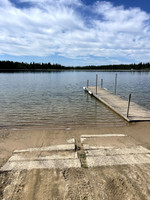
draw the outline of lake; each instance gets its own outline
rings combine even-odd
[[[85,86],[88,79],[91,86],[95,86],[95,80],[96,74],[98,74],[99,86],[101,78],[103,78],[103,86],[113,93],[114,91],[115,74],[117,73],[117,94],[127,100],[129,93],[132,93],[132,101],[133,101],[149,109],[150,109],[150,72],[138,72],[130,71],[132,72],[124,71],[119,72],[91,71],[55,71],[57,72],[19,73],[0,73],[0,127],[18,127],[29,126],[61,128],[78,127],[82,126],[85,127],[122,126],[126,124],[126,122],[116,114],[110,110],[93,97],[92,97],[83,90],[83,86]]]

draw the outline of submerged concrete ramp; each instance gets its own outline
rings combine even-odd
[[[86,160],[88,168],[89,167],[104,166],[125,165],[146,164],[150,164],[150,151],[147,149],[141,146],[135,144],[133,140],[129,137],[122,134],[106,134],[104,135],[82,135],[81,138],[82,143],[85,150]]]
[[[21,150],[16,150],[14,151],[12,156],[7,162],[0,170],[1,171],[21,170],[43,169],[60,168],[68,168],[75,167],[73,168],[81,167],[81,165],[80,161],[77,156],[77,152],[75,152],[75,144],[64,144],[62,145],[58,145],[45,147],[37,148],[32,148]]]

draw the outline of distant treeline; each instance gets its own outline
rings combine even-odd
[[[80,67],[82,66],[70,67],[66,67],[59,64],[51,64],[50,62],[48,63],[33,63],[35,62],[27,63],[22,62],[4,61],[0,61],[0,71],[43,71],[60,70],[147,70],[145,69],[150,70],[150,63],[129,64],[110,65],[94,66],[95,65],[86,66]]]
[[[19,70],[24,71],[24,70],[27,71],[33,71],[40,70],[44,70],[48,71],[46,70],[59,69],[65,69],[65,67],[59,64],[43,63],[33,63],[35,62],[27,63],[21,62],[5,61],[0,61],[0,71],[21,71]]]

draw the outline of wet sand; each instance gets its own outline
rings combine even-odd
[[[11,199],[15,200],[20,199],[30,200],[31,199],[41,200],[56,199],[98,199],[113,199],[117,200],[132,199],[138,200],[139,199],[150,199],[150,165],[148,164],[111,166],[91,167],[84,166],[84,158],[81,168],[51,169],[40,169],[26,170],[11,172],[1,172],[0,175],[1,186],[0,187],[0,198]],[[124,134],[133,140],[134,145],[140,145],[150,150],[150,122],[142,122],[138,123],[132,123],[122,127],[98,128],[83,128],[81,127],[68,129],[68,128],[61,129],[49,128],[42,128],[0,129],[0,167],[2,167],[12,155],[13,151],[31,148],[39,148],[54,145],[66,144],[69,139],[74,138],[76,139],[76,146],[78,155],[85,155],[82,154],[84,150],[81,143],[81,135],[114,134]],[[110,140],[108,144],[113,145],[114,140]]]

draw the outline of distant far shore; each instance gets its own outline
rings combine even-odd
[[[22,62],[4,61],[0,61],[0,72],[45,72],[54,71],[59,70],[57,71],[68,70],[106,70],[113,71],[118,70],[120,71],[125,70],[129,71],[140,70],[150,70],[150,63],[142,63],[142,62],[138,64],[127,64],[109,65],[101,65],[97,66],[93,65],[85,66],[74,66],[76,67],[70,66],[65,66],[58,64],[44,63],[37,63],[33,62],[29,63]]]

